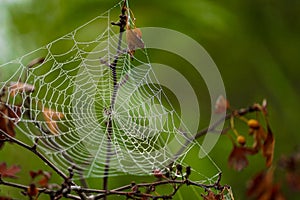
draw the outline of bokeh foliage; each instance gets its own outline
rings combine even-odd
[[[227,97],[234,107],[247,106],[264,98],[268,100],[270,112],[270,121],[276,138],[275,161],[283,154],[288,154],[299,144],[300,138],[297,127],[299,119],[297,111],[300,111],[300,86],[298,77],[300,73],[300,59],[299,55],[300,49],[300,1],[294,0],[283,1],[279,0],[268,1],[256,0],[248,0],[244,1],[230,0],[226,1],[218,0],[157,1],[159,0],[145,1],[130,0],[130,5],[137,19],[136,24],[141,27],[154,26],[174,29],[190,36],[199,42],[209,53],[217,65],[222,75],[226,87]],[[5,4],[8,15],[7,26],[0,28],[8,30],[8,47],[0,47],[1,51],[9,51],[6,61],[15,58],[46,44],[55,39],[71,31],[75,28],[105,11],[118,2],[109,0],[60,0],[44,1],[32,0],[28,1]],[[232,186],[237,199],[244,199],[246,180],[262,168],[263,164],[257,157],[250,160],[250,166],[244,171],[239,173],[227,168],[227,159],[231,149],[231,142],[226,138],[221,138],[211,155],[214,160],[223,170],[223,182]],[[10,157],[1,152],[1,161],[7,156],[11,164],[18,160],[24,160],[24,155],[20,154]],[[153,59],[157,62],[166,58],[153,55]],[[128,179],[120,180],[116,178],[115,181],[127,183],[132,180]],[[192,82],[197,82],[190,73]],[[34,168],[38,168],[38,161]],[[198,97],[201,98],[201,90]],[[30,160],[35,164],[35,160]]]

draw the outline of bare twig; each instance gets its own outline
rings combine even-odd
[[[247,108],[242,108],[238,110],[235,110],[225,115],[226,116],[222,118],[210,126],[201,130],[194,136],[192,138],[187,136],[187,138],[184,145],[178,150],[176,154],[174,154],[173,159],[170,161],[172,162],[178,158],[185,150],[188,145],[193,141],[205,135],[210,132],[214,132],[217,127],[226,120],[230,119],[233,116],[241,116],[245,115],[249,113],[260,111],[260,107],[256,104],[253,105]],[[184,133],[182,133],[186,135],[188,134]],[[229,130],[228,128],[227,130]]]
[[[259,105],[258,107],[257,104],[255,104],[247,108],[243,108],[238,110],[235,110],[227,114],[226,115],[226,116],[215,123],[211,126],[207,128],[203,129],[200,131],[195,135],[195,139],[199,138],[204,135],[215,130],[217,126],[221,124],[224,120],[228,120],[229,119],[233,116],[243,116],[249,113],[260,111]]]
[[[36,149],[36,144],[35,144],[32,146],[30,146],[15,138],[11,136],[4,132],[5,131],[0,130],[0,132],[12,142],[30,151],[40,158],[43,161],[51,168],[61,177],[66,180],[67,178],[68,180],[68,176],[65,174],[57,167],[42,154]]]
[[[15,138],[9,135],[0,129],[1,134],[3,134],[9,141],[14,143],[30,151],[37,156],[44,162],[53,170],[62,178],[64,179],[64,184],[63,184],[65,187],[76,186],[76,183],[72,181],[72,175],[70,176],[68,176],[57,167],[50,161],[41,153],[37,150],[37,140],[36,143],[32,146],[30,146]],[[17,184],[13,185],[15,184],[4,182],[1,178],[0,184],[10,184],[10,186],[15,187],[20,189],[24,189],[24,187],[28,188],[28,186],[24,186]],[[53,193],[53,190],[50,190],[40,189],[39,191],[46,194],[50,193],[50,191]],[[81,193],[78,193],[78,195],[83,196],[81,195],[85,195]],[[62,188],[61,193],[63,193],[63,189]]]
[[[121,12],[120,19],[117,23],[112,22],[112,25],[115,25],[120,27],[117,51],[115,57],[113,61],[110,65],[111,73],[113,81],[113,90],[111,98],[110,109],[111,113],[114,109],[115,101],[119,86],[118,85],[117,73],[116,68],[119,58],[120,53],[122,52],[121,50],[121,46],[123,34],[124,31],[127,23],[127,19],[126,12],[127,11],[126,4],[126,0],[124,0],[124,4],[123,4]],[[113,128],[112,126],[113,122],[112,115],[110,115],[107,122],[107,143],[105,167],[104,172],[103,184],[103,188],[105,191],[109,188],[108,187],[109,163],[112,155],[111,144],[112,136],[113,132]],[[105,197],[104,196],[104,200],[107,198]]]
[[[94,199],[99,199],[104,197],[108,195],[120,195],[130,197],[146,197],[154,199],[162,198],[163,199],[170,199],[174,196],[181,186],[185,185],[190,186],[194,186],[205,189],[209,189],[212,188],[221,191],[227,186],[221,186],[220,183],[221,177],[221,173],[220,173],[217,181],[213,184],[203,184],[192,181],[188,179],[180,180],[173,180],[171,179],[163,180],[147,183],[134,184],[134,186],[131,184],[123,186],[122,187],[111,190],[101,190],[82,188],[76,188],[73,190],[79,190],[85,192],[99,194],[94,196]],[[174,190],[168,195],[155,195],[144,193],[139,192],[139,190],[133,191],[132,189],[133,187],[138,188],[147,188],[160,186],[162,185],[175,185]],[[132,190],[130,191],[124,191],[126,190]]]

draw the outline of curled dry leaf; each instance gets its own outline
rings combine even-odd
[[[29,174],[32,179],[34,179],[38,176],[39,176],[44,172],[41,170],[36,171],[38,172],[32,171],[30,171]]]
[[[210,190],[208,190],[208,194],[206,195],[201,194],[203,195],[201,195],[203,198],[203,200],[225,200],[223,193],[219,194],[216,194]]]
[[[142,33],[140,29],[138,28],[130,29],[129,27],[126,32],[126,39],[128,47],[128,51],[131,57],[132,57],[136,49],[140,48],[144,48],[144,42],[142,40]]]
[[[287,172],[285,176],[287,182],[290,187],[297,191],[300,191],[300,174],[299,174],[295,172]]]
[[[12,165],[11,167],[7,167],[7,164],[4,162],[0,164],[0,173],[2,177],[15,178],[17,178],[16,173],[18,173],[21,169],[20,167],[16,165]]]
[[[262,150],[262,153],[263,155],[266,159],[266,166],[269,167],[272,165],[274,149],[275,144],[275,140],[273,134],[267,120],[267,131],[260,125],[258,121],[254,119],[250,119],[249,121],[248,119],[248,125],[250,129],[249,135],[253,135],[254,141],[253,145],[253,149],[258,150],[256,151]]]
[[[14,125],[9,119],[8,116],[8,107],[6,106],[2,106],[0,110],[0,148],[3,147],[4,143],[5,136],[2,134],[1,133],[2,131],[9,135],[13,137],[15,136]]]
[[[12,200],[12,198],[8,197],[0,196],[0,200]]]
[[[38,189],[34,183],[30,184],[27,190],[27,195],[31,197],[33,197],[37,196],[39,192]]]
[[[18,122],[21,115],[21,110],[19,106],[14,106],[14,109],[6,105],[0,105],[0,148],[3,147],[5,140],[4,142],[5,136],[2,134],[1,133],[2,131],[7,134],[11,136],[11,137],[15,137],[15,130],[14,132],[15,123],[17,123]]]
[[[234,145],[234,147],[229,157],[228,162],[229,166],[231,167],[235,170],[240,171],[246,167],[247,167],[249,163],[247,157],[247,155],[252,155],[258,152],[253,149],[242,146],[241,147]]]
[[[257,130],[254,131],[253,136],[254,138],[253,149],[256,149],[258,152],[263,146],[263,144],[267,137],[267,133],[265,132],[264,128],[260,126]]]
[[[267,126],[267,136],[263,144],[263,148],[262,149],[263,155],[266,159],[266,166],[269,167],[272,165],[274,152],[275,142],[275,140],[272,132],[268,124]]]
[[[285,176],[287,184],[293,189],[297,191],[300,191],[300,149],[289,156],[282,156],[279,161],[279,165],[285,172],[286,170],[286,174]]]
[[[41,177],[42,178],[38,181],[37,182],[39,186],[43,187],[47,187],[49,183],[49,181],[51,177],[52,176],[50,172],[45,171],[41,170],[37,170],[39,171],[34,172],[36,171],[30,171],[29,173],[32,179],[33,182],[37,177]]]
[[[259,197],[271,187],[273,182],[273,174],[274,170],[272,169],[270,169],[266,171],[263,171],[254,176],[254,178],[248,183],[247,190],[247,195],[251,197]]]
[[[49,183],[49,181],[51,177],[51,173],[49,172],[43,171],[43,178],[38,181],[38,184],[43,187],[47,187]]]
[[[276,185],[273,185],[271,194],[272,194],[271,198],[269,199],[280,200],[286,200],[286,199],[283,194],[282,194],[280,185],[278,184],[274,184]]]
[[[33,85],[28,84],[20,82],[11,82],[9,87],[8,89],[10,93],[10,95],[14,97],[15,96],[19,93],[26,92],[26,93],[29,92],[33,92],[35,88],[34,87]]]
[[[215,104],[215,113],[219,113],[218,114],[226,112],[226,111],[230,106],[228,100],[226,100],[224,96],[220,95],[222,96],[219,96]]]
[[[43,112],[44,118],[46,122],[48,128],[51,133],[55,135],[58,134],[58,130],[57,121],[62,119],[63,117],[64,119],[64,115],[60,112],[56,111],[52,111],[54,110],[48,108],[44,108]]]
[[[247,190],[247,196],[252,197],[259,200],[267,200],[272,199],[279,200],[283,200],[285,199],[283,195],[281,194],[279,185],[273,183],[274,169],[270,167],[267,171],[263,171],[259,173],[249,182]]]

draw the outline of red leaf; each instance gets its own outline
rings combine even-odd
[[[35,184],[33,183],[31,184],[30,185],[27,190],[27,194],[32,197],[36,196],[38,193],[39,192]]]
[[[47,172],[43,171],[43,178],[42,179],[38,181],[38,184],[42,187],[47,187],[49,183],[49,181],[51,177],[51,173],[49,172]]]
[[[42,174],[44,172],[41,170],[36,171],[38,172],[30,171],[29,173],[32,179],[34,179],[38,176]]]
[[[0,199],[1,200],[11,200],[13,199],[9,197],[5,197],[1,196]]]
[[[266,166],[269,167],[272,165],[273,159],[274,150],[275,142],[273,134],[268,124],[267,127],[267,131],[268,129],[267,136],[267,137],[264,142],[262,150],[263,151],[263,155],[266,159]]]
[[[49,182],[49,179],[47,177],[43,177],[42,179],[38,181],[38,184],[42,187],[47,187]]]
[[[262,126],[261,126],[256,130],[254,132],[254,136],[253,134],[254,139],[253,148],[254,149],[258,151],[263,147],[263,144],[267,137],[267,134]]]
[[[15,134],[12,128],[13,128],[13,123],[12,125],[9,119],[9,110],[7,106],[6,105],[2,105],[4,106],[1,106],[0,111],[0,130],[4,131],[5,133],[9,134],[9,135],[14,137]]]
[[[18,178],[17,177],[15,174],[19,172],[22,169],[18,166],[14,165],[9,168],[7,168],[7,164],[4,162],[0,164],[0,173],[2,177],[14,178]]]
[[[269,196],[271,195],[270,190],[272,190],[273,180],[273,174],[274,170],[272,169],[268,169],[270,170],[260,172],[249,182],[247,191],[247,195],[250,197],[256,197],[256,199],[259,199],[259,197],[266,196],[268,195]]]
[[[40,177],[42,178],[38,181],[37,182],[39,186],[43,187],[47,187],[50,179],[51,177],[51,173],[46,171],[40,170],[36,171],[38,172],[31,171],[29,172],[31,177],[33,180],[34,182],[34,179],[38,178],[36,177]]]
[[[246,156],[248,155],[252,155],[258,152],[253,149],[245,147],[239,147],[235,145],[229,157],[228,162],[229,166],[233,168],[235,170],[239,171],[243,169],[248,166],[248,160]]]
[[[5,105],[1,105],[0,107],[0,149],[4,144],[5,140],[4,139],[6,138],[1,132],[2,131],[7,134],[13,137],[15,137],[15,133],[14,129],[15,125],[19,120],[21,113],[20,107],[16,106],[15,105],[14,109],[10,107]]]
[[[295,190],[298,191],[300,191],[300,174],[298,174],[295,172],[287,172],[286,176],[286,180],[289,186]]]
[[[275,184],[272,189],[272,195],[271,199],[278,200],[286,200],[286,199],[283,195],[280,190],[280,185],[276,184]]]
[[[248,196],[258,200],[285,200],[285,198],[281,192],[280,189],[280,185],[276,184],[273,183],[274,168],[273,170],[272,168],[265,171],[263,171],[256,175],[251,181],[248,188],[247,193]]]
[[[223,199],[223,194],[222,193],[220,194],[215,194],[211,191],[209,190],[207,195],[203,195],[202,193],[201,197],[202,196],[204,200],[223,200],[224,198]]]

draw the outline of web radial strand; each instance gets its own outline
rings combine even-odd
[[[137,58],[126,53],[127,43],[122,41],[121,53],[118,53],[118,28],[109,24],[116,17],[121,6],[115,6],[106,12],[66,35],[20,58],[0,66],[1,75],[0,90],[7,92],[6,96],[1,98],[0,106],[9,105],[19,117],[15,117],[17,134],[21,133],[32,140],[39,139],[38,149],[57,166],[64,171],[73,166],[76,172],[77,177],[103,177],[107,158],[109,155],[109,176],[115,176],[123,174],[149,175],[156,169],[163,171],[172,163],[178,163],[184,165],[191,165],[198,174],[197,180],[210,181],[220,171],[212,159],[208,158],[202,162],[189,155],[202,148],[193,137],[183,123],[179,115],[161,86],[159,85],[151,66],[146,49],[139,49]],[[111,106],[111,101],[114,85],[110,65],[116,58],[118,62],[116,68],[118,83],[117,93],[113,110]],[[34,91],[29,92],[24,89],[18,89],[13,83],[19,83],[34,87]],[[109,118],[112,122],[111,141],[107,139]],[[43,58],[43,62],[38,62],[28,68],[28,63],[39,57]],[[113,18],[110,13],[114,13]]]

